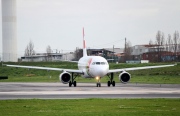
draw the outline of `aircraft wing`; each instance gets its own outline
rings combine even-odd
[[[34,69],[48,70],[58,71],[62,71],[71,72],[82,74],[83,73],[81,70],[71,69],[56,68],[46,67],[30,66],[16,65],[15,65],[7,65],[5,66],[12,67],[21,68]]]
[[[78,63],[78,61],[74,61],[66,60],[62,60],[60,61],[67,62]]]
[[[176,64],[171,64],[169,65],[165,65],[151,66],[139,67],[129,68],[115,69],[109,70],[108,73],[112,73],[124,71],[131,71],[136,70],[149,69],[157,68],[168,67],[178,65]]]

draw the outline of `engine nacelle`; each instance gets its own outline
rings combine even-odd
[[[59,75],[59,80],[64,84],[66,84],[70,82],[71,78],[71,74],[67,72],[64,72]]]
[[[128,83],[131,78],[131,76],[128,72],[124,71],[123,72],[119,74],[119,79],[121,82],[126,84],[127,83]]]

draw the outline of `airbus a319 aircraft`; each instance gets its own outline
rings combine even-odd
[[[100,82],[101,78],[102,78],[107,75],[109,78],[109,82],[108,80],[107,85],[109,88],[112,84],[113,88],[115,85],[114,77],[114,73],[119,73],[119,80],[123,83],[127,83],[130,81],[131,77],[131,76],[127,71],[135,70],[148,69],[157,68],[174,66],[176,64],[164,65],[152,66],[138,67],[132,68],[114,69],[109,69],[109,65],[107,60],[104,58],[100,56],[88,56],[87,54],[86,45],[84,37],[84,27],[83,30],[83,56],[78,62],[77,60],[78,65],[78,69],[67,69],[57,68],[43,67],[31,66],[13,65],[7,65],[5,66],[14,67],[24,68],[33,69],[39,69],[48,70],[61,71],[63,72],[59,75],[59,79],[62,83],[66,84],[70,84],[69,85],[70,88],[73,84],[75,88],[77,85],[75,79],[78,73],[79,74],[83,76],[81,77],[88,78],[95,78],[97,81],[97,87],[101,87],[101,83]]]

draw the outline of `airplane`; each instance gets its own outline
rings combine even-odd
[[[69,86],[70,88],[73,84],[75,88],[77,85],[76,81],[75,80],[77,76],[78,75],[82,75],[82,77],[87,78],[95,78],[97,81],[96,87],[101,87],[101,81],[100,83],[101,78],[102,78],[107,75],[109,78],[109,82],[108,80],[107,85],[109,88],[112,84],[113,87],[115,87],[114,74],[115,73],[119,73],[119,80],[123,83],[125,84],[129,82],[131,78],[131,74],[126,71],[137,70],[148,69],[157,68],[168,67],[176,65],[177,64],[163,65],[154,66],[136,67],[132,68],[114,69],[109,69],[109,65],[107,60],[104,58],[100,56],[88,56],[87,53],[86,46],[86,42],[84,38],[84,27],[83,30],[83,57],[80,58],[79,61],[75,61],[78,63],[78,69],[71,69],[55,68],[45,67],[31,66],[13,65],[7,65],[5,66],[14,67],[23,68],[34,69],[51,70],[58,71],[62,71],[62,72],[59,76],[59,80],[64,84],[69,84]]]

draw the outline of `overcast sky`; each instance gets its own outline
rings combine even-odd
[[[85,36],[86,42],[88,47],[93,48],[102,48],[113,47],[114,44],[116,48],[117,47],[124,47],[124,38],[126,37],[128,41],[132,42],[132,45],[147,44],[150,39],[154,41],[158,30],[164,32],[166,39],[168,34],[173,34],[176,30],[180,31],[180,0],[17,0],[17,18],[18,52],[18,56],[22,55],[24,54],[24,50],[30,40],[32,40],[34,44],[36,52],[45,52],[47,46],[50,45],[53,50],[57,49],[64,52],[74,51],[77,47],[82,48],[82,29],[84,26],[85,32]],[[2,46],[2,37],[1,37],[0,45]],[[2,52],[2,47],[0,47],[0,52]]]

